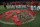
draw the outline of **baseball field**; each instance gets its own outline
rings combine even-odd
[[[18,26],[16,25],[5,24],[0,22],[0,27],[40,27],[40,12],[36,11],[32,11],[35,12],[37,14],[34,20],[30,22],[25,24],[19,25]],[[0,13],[2,13],[4,11],[6,11],[10,9],[6,9],[2,6],[4,5],[0,5]],[[27,9],[27,8],[26,7],[26,9]]]

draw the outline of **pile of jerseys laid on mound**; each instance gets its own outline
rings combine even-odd
[[[20,11],[28,13],[30,15],[36,16],[37,15],[33,12],[28,10],[20,9],[16,9],[16,11],[14,10],[10,10],[6,12],[0,14],[0,18],[1,17],[7,16],[4,18],[9,19],[11,17],[12,17],[11,20],[15,20],[14,21],[16,25],[21,25],[22,23],[21,19],[18,17],[18,15],[19,14],[22,13]],[[7,14],[9,13],[13,13],[14,12],[18,13],[18,14],[14,15],[15,14]]]

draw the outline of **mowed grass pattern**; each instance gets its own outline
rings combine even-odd
[[[0,22],[0,27],[40,27],[40,12],[36,11],[33,11],[37,14],[35,19],[36,20],[34,20],[31,22],[24,24],[16,26],[18,25],[14,25],[4,24]],[[0,13],[4,12],[2,11],[7,11],[9,9],[5,9],[2,4],[1,6],[0,4]]]

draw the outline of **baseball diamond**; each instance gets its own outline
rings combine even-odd
[[[0,27],[40,27],[40,1],[36,0],[31,0],[33,1],[29,0],[24,1],[26,0],[21,1],[23,0],[20,1],[16,0],[15,1],[13,0],[7,0],[3,1],[5,0],[2,1],[0,0]]]

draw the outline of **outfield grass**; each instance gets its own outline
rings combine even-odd
[[[18,26],[14,25],[12,25],[0,23],[0,27],[40,27],[40,12],[34,11],[37,15],[36,16],[35,20],[31,22],[24,24]],[[2,6],[0,6],[0,13],[7,10],[9,9],[6,9]]]

